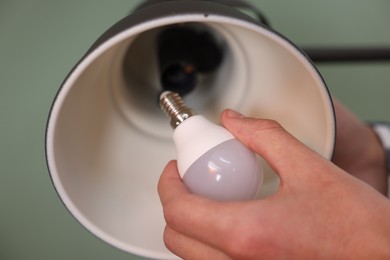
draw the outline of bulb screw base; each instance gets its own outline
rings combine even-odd
[[[170,124],[173,129],[174,129],[187,119],[196,114],[193,110],[187,107],[182,99],[179,94],[169,91],[164,91],[160,96],[160,106],[163,111],[167,114],[170,119]]]

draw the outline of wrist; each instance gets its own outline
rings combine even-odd
[[[382,123],[375,123],[371,125],[372,129],[376,136],[380,149],[381,153],[378,159],[381,160],[380,163],[382,169],[385,173],[385,182],[387,183],[389,182],[390,170],[390,124]],[[387,195],[390,195],[389,189],[387,184]]]
[[[388,190],[386,163],[386,158],[383,146],[374,128],[374,125],[368,125],[361,123],[346,127],[339,131],[339,136],[334,155],[333,162],[347,172],[357,178],[368,184],[384,195],[386,195]]]
[[[388,175],[386,167],[386,155],[382,144],[375,130],[373,124],[372,127],[366,127],[365,129],[366,135],[365,133],[366,140],[364,143],[364,147],[358,152],[362,155],[356,157],[355,167],[357,167],[354,175],[368,184],[384,195],[387,195],[388,191]]]

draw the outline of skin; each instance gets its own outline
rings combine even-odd
[[[356,178],[310,149],[284,130],[276,121],[247,118],[231,110],[226,110],[221,117],[223,125],[245,145],[263,157],[277,173],[281,179],[279,190],[272,196],[259,200],[240,202],[218,202],[189,193],[179,177],[175,161],[170,161],[162,173],[158,186],[158,190],[163,208],[166,222],[164,241],[168,249],[184,259],[390,259],[390,204],[386,198],[370,185]],[[340,160],[349,153],[341,150],[339,154],[335,154],[335,161]],[[354,167],[351,163],[346,163],[345,167]],[[355,174],[361,173],[357,169]]]
[[[334,104],[336,114],[337,126],[337,130],[336,145],[332,161],[341,168],[350,174],[364,181],[386,196],[388,187],[386,164],[386,157],[385,152],[378,138],[372,129],[362,122],[351,112],[339,102],[335,99]]]

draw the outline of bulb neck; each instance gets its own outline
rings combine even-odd
[[[170,119],[170,124],[173,129],[175,129],[183,122],[192,116],[197,114],[193,111],[193,110],[187,107],[182,99],[179,95],[179,94],[169,91],[164,91],[160,96],[160,106],[163,111],[167,114]]]

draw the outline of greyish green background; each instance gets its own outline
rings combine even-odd
[[[51,183],[45,162],[44,147],[45,126],[50,106],[59,86],[68,72],[97,37],[110,26],[128,13],[140,1],[120,0],[111,1],[101,0],[66,1],[52,0],[0,0],[0,176],[0,259],[12,260],[21,259],[112,259],[140,259],[120,251],[104,243],[83,228],[66,210],[57,196]],[[326,46],[339,45],[343,46],[390,45],[390,0],[348,0],[308,1],[304,0],[288,1],[253,1],[268,17],[274,28],[300,46]],[[386,63],[346,64],[319,65],[319,69],[327,82],[332,94],[340,99],[362,118],[366,120],[390,120],[390,62]]]

